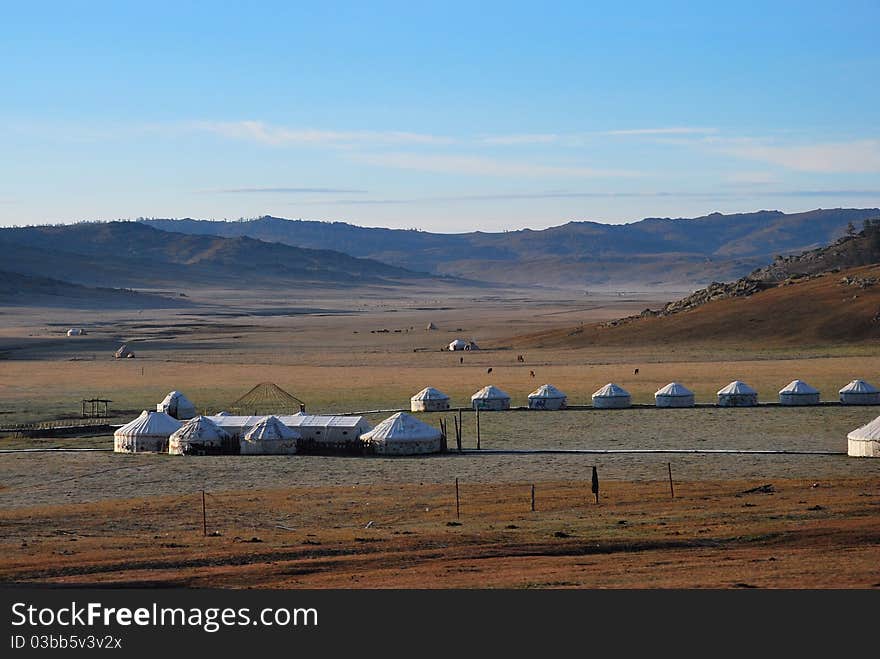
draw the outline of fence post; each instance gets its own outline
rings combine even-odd
[[[206,516],[206,498],[205,491],[203,488],[201,491],[202,504],[203,522],[203,536],[207,537]]]
[[[456,508],[456,518],[459,519],[460,517],[460,507],[459,484],[459,480],[457,477],[455,480]]]
[[[667,463],[668,469],[669,484],[670,490],[671,498],[674,498],[674,489],[671,468],[671,463]]]
[[[531,486],[531,512],[535,512],[535,486],[533,483]]]

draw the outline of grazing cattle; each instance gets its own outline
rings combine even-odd
[[[522,363],[524,363],[524,356],[522,355],[518,355],[517,358],[517,362]]]
[[[534,370],[530,370],[530,377],[533,378],[535,377],[535,373]]]
[[[460,364],[463,364],[463,357],[460,357]]]
[[[490,367],[487,370],[487,374],[488,374],[492,373],[493,369],[494,368]]]
[[[638,375],[639,373],[639,368],[635,368],[633,373],[634,375]]]

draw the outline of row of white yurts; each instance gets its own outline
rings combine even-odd
[[[717,405],[734,407],[758,405],[758,392],[741,380],[735,380],[717,392]],[[880,405],[880,390],[864,380],[856,379],[839,390],[839,401],[844,404]],[[779,391],[779,404],[797,406],[819,404],[820,392],[804,381],[795,379]],[[671,382],[654,393],[655,403],[657,407],[689,407],[695,404],[695,394],[680,382]],[[450,410],[450,396],[429,385],[410,398],[412,412],[435,412]],[[528,408],[533,409],[559,410],[567,407],[567,395],[552,384],[544,384],[528,395]],[[608,383],[592,394],[592,406],[602,408],[622,408],[631,406],[631,394],[617,383]],[[494,385],[488,385],[471,395],[471,405],[474,409],[487,410],[505,410],[510,408],[510,395]]]

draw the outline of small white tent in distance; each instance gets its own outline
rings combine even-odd
[[[506,410],[510,408],[510,396],[506,393],[493,385],[487,385],[475,393],[471,396],[472,406],[474,410],[489,411],[495,411]]]
[[[181,428],[181,423],[177,420],[164,413],[144,410],[138,417],[114,432],[114,451],[128,453],[152,452],[163,453],[167,451],[170,436]]]
[[[630,393],[620,386],[614,383],[608,383],[592,394],[592,403],[595,408],[626,408],[631,406],[631,397]]]
[[[168,453],[174,455],[218,455],[228,452],[228,446],[231,439],[231,435],[209,418],[204,416],[197,416],[184,423],[179,430],[172,434],[169,440]]]
[[[436,453],[442,451],[442,434],[440,430],[419,420],[406,412],[399,412],[379,423],[370,431],[361,435],[361,439],[368,448],[378,455],[410,455]]]
[[[796,406],[815,405],[820,402],[820,392],[809,384],[799,379],[795,379],[779,391],[779,401],[781,405],[788,406]]]
[[[547,410],[557,410],[564,409],[567,405],[567,395],[563,392],[551,384],[543,384],[528,395],[528,405],[529,409]]]
[[[693,407],[695,403],[694,393],[682,384],[677,382],[671,382],[655,392],[655,407],[661,407],[674,408]]]
[[[735,380],[717,392],[718,402],[718,406],[733,407],[745,407],[757,405],[757,392],[747,384],[739,380]]]
[[[286,426],[275,416],[270,415],[262,419],[242,436],[240,443],[240,454],[245,455],[270,455],[293,454],[297,453],[297,443],[302,437],[299,432]]]
[[[156,408],[158,412],[163,412],[179,420],[184,420],[192,418],[196,416],[196,410],[194,404],[182,393],[176,390],[168,393],[161,403],[157,404]]]
[[[839,390],[839,399],[842,404],[849,405],[875,405],[880,404],[880,391],[870,383],[860,379],[855,379]]]
[[[416,412],[445,411],[450,409],[450,397],[433,387],[426,387],[411,397],[411,411]]]

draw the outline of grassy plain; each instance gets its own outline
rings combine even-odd
[[[161,583],[204,586],[669,587],[758,585],[772,587],[873,587],[880,548],[880,464],[841,456],[629,455],[446,456],[402,459],[324,457],[198,458],[100,453],[0,454],[1,579],[7,581]],[[584,296],[548,291],[436,289],[337,291],[290,295],[271,292],[200,291],[189,295],[200,306],[184,310],[93,312],[58,309],[2,308],[0,315],[0,426],[77,417],[80,398],[109,397],[116,424],[154,406],[171,388],[183,390],[203,412],[218,412],[258,382],[273,382],[304,400],[313,413],[407,408],[409,396],[428,384],[449,393],[454,406],[468,405],[470,394],[490,382],[511,393],[514,405],[525,405],[528,392],[547,381],[565,390],[572,404],[588,404],[592,392],[610,380],[627,387],[636,403],[651,403],[656,389],[675,379],[695,390],[698,402],[713,403],[715,391],[736,377],[752,384],[765,402],[794,377],[813,383],[828,401],[852,378],[880,379],[880,355],[871,341],[782,346],[732,338],[712,343],[531,346],[508,338],[569,328],[637,313],[667,300],[643,294]],[[877,416],[878,408],[830,407],[799,409],[765,408],[746,410],[709,409],[495,413],[482,415],[483,448],[718,448],[846,451],[845,433]],[[0,438],[0,448],[113,445],[109,434],[87,439]],[[198,491],[209,491],[213,537],[201,538]],[[587,482],[591,465],[598,465],[603,484],[601,504],[588,505]],[[484,350],[453,354],[442,348],[455,337],[477,340]],[[460,477],[464,496],[463,518],[456,521],[450,484]],[[137,358],[114,361],[111,353],[126,341]],[[474,445],[473,415],[465,414],[465,446]],[[665,479],[668,461],[678,484],[672,500]],[[538,511],[528,511],[528,487],[536,483]],[[773,493],[741,494],[764,483],[773,485]],[[84,337],[65,337],[70,325],[88,329]],[[388,415],[370,414],[373,424]]]

